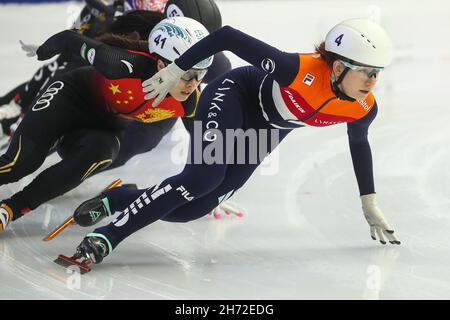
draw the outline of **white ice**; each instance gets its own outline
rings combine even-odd
[[[44,205],[9,227],[0,237],[0,298],[7,299],[450,299],[450,120],[448,98],[450,66],[450,47],[448,39],[450,7],[447,1],[347,1],[224,1],[218,3],[223,15],[223,21],[286,51],[310,52],[332,26],[345,18],[366,16],[381,22],[392,36],[396,51],[394,63],[382,75],[376,94],[379,105],[379,114],[370,131],[379,204],[402,242],[400,247],[384,246],[370,239],[368,226],[361,212],[359,196],[349,153],[345,126],[316,129],[304,128],[292,133],[280,146],[278,159],[275,154],[262,170],[258,171],[233,199],[247,210],[245,218],[216,220],[207,217],[187,224],[156,223],[130,237],[90,273],[79,278],[52,262],[59,253],[71,254],[89,229],[71,227],[50,243],[41,242],[42,237],[65,219],[80,202],[93,196],[117,176],[143,187],[152,185],[182,169],[182,164],[173,162],[181,145],[169,133],[157,148],[148,154],[135,157],[124,167],[93,177],[71,192]],[[2,95],[18,84],[28,79],[41,63],[27,57],[20,51],[19,40],[38,44],[54,33],[67,27],[79,10],[79,3],[37,5],[0,5],[0,91]],[[16,183],[3,186],[0,191],[0,198],[7,198],[31,181],[35,174]],[[245,63],[228,53],[236,67]],[[53,154],[45,166],[59,160]]]

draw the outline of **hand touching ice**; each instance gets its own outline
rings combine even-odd
[[[377,240],[377,235],[379,240],[382,244],[386,244],[384,237],[385,235],[391,244],[401,244],[394,234],[394,231],[388,223],[384,215],[377,205],[375,194],[362,195],[361,197],[363,213],[370,227],[370,233],[373,240]]]

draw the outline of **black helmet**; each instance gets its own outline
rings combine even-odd
[[[169,0],[165,7],[165,15],[168,17],[179,16],[183,16],[192,18],[203,24],[210,33],[218,29],[222,26],[222,22],[221,15],[219,9],[214,0]]]
[[[164,17],[161,13],[157,12],[142,10],[136,10],[134,11],[127,11],[122,15],[117,17],[113,24],[109,27],[107,31],[116,34],[125,34],[130,33],[134,31],[138,32],[141,40],[147,40],[150,33],[154,26],[160,22]]]

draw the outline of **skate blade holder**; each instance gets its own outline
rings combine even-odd
[[[90,266],[92,262],[88,261],[84,260],[85,261],[79,261],[80,258],[75,255],[71,257],[68,257],[64,255],[60,254],[57,259],[54,260],[55,263],[59,265],[67,268],[73,266],[75,266],[79,268],[80,274],[84,274],[89,272],[92,270]]]
[[[63,230],[72,225],[75,225],[76,223],[73,218],[73,216],[70,216],[61,224],[49,234],[41,240],[44,241],[49,241],[51,240],[63,231]],[[120,178],[114,181],[103,190],[108,190],[114,188],[118,186],[123,182]]]

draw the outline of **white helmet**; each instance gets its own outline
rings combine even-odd
[[[150,53],[155,53],[167,60],[172,62],[180,56],[193,45],[209,34],[206,28],[202,24],[195,20],[187,17],[173,17],[171,18],[167,18],[158,23],[152,30],[149,36],[149,49]],[[195,65],[193,68],[200,69],[208,68],[213,63],[213,56],[210,56]]]
[[[351,19],[342,22],[331,29],[328,33],[325,40],[325,50],[335,53],[350,60],[363,64],[375,67],[385,67],[391,63],[391,42],[385,30],[377,24],[367,19]]]

